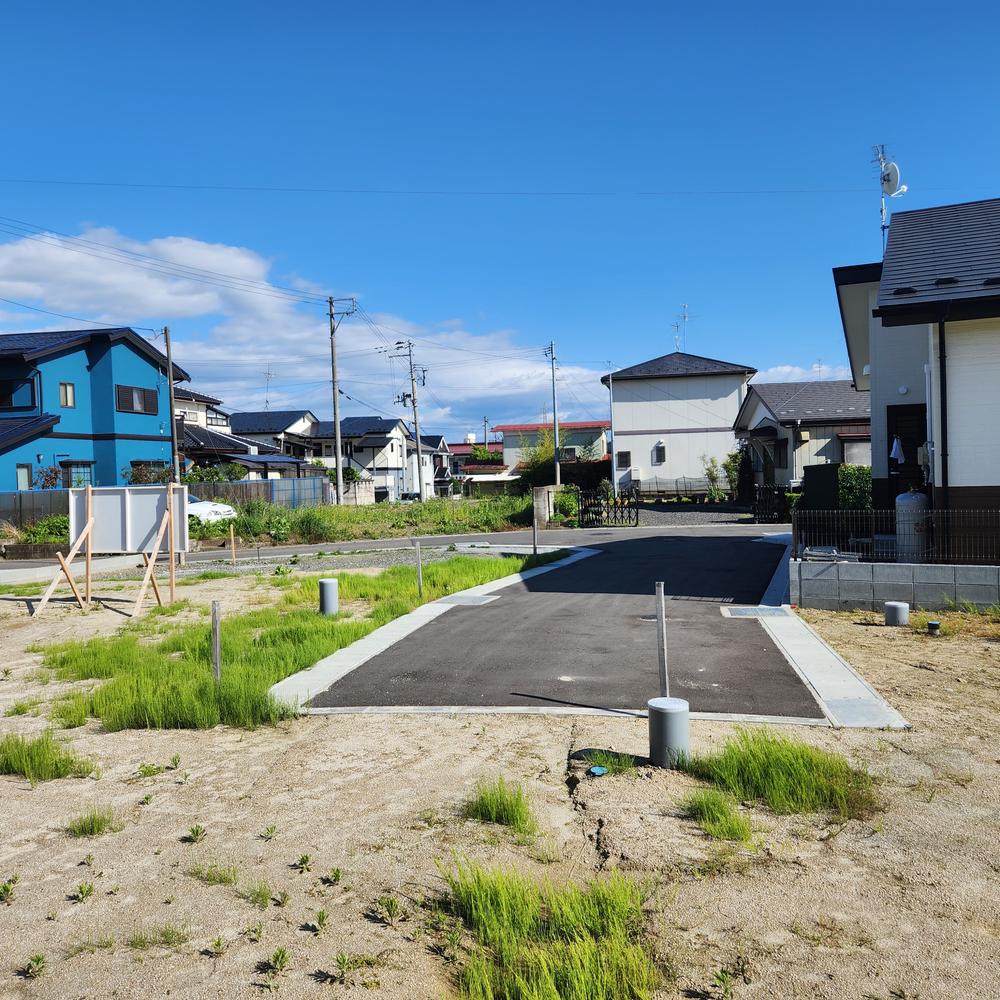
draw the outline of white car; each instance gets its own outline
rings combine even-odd
[[[228,505],[211,501],[202,500],[195,496],[189,494],[187,512],[189,517],[196,517],[201,521],[207,523],[231,519],[237,516],[235,509]]]

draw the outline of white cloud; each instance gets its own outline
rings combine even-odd
[[[328,322],[322,304],[301,304],[288,298],[270,282],[271,262],[251,249],[172,236],[137,242],[112,228],[85,227],[70,250],[59,238],[43,234],[0,244],[0,297],[112,325],[172,327],[176,362],[191,371],[192,386],[221,398],[234,409],[277,408],[309,408],[325,419],[331,414]],[[538,418],[551,399],[549,365],[541,350],[520,346],[513,329],[474,333],[450,314],[434,325],[420,325],[400,315],[371,311],[380,333],[358,316],[345,318],[338,331],[341,389],[351,398],[342,400],[344,413],[389,412],[409,417],[409,411],[393,403],[394,397],[410,389],[405,361],[390,358],[386,346],[401,338],[414,339],[415,362],[427,371],[426,386],[419,387],[423,430],[456,436],[481,427],[484,413],[494,423]],[[567,420],[603,415],[607,399],[599,381],[601,372],[569,364],[560,367],[560,414]],[[0,326],[3,331],[67,328],[71,321],[4,306]],[[207,284],[183,273],[183,266],[201,268],[240,279]],[[323,294],[322,287],[294,274],[281,283],[309,294]],[[157,258],[178,266],[137,266],[132,254]]]
[[[851,378],[851,372],[849,367],[841,365],[834,366],[815,364],[807,368],[795,365],[777,365],[759,372],[753,377],[753,382],[794,382],[822,380],[842,380]]]

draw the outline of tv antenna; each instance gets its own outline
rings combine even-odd
[[[896,163],[888,160],[884,145],[879,144],[872,147],[875,154],[873,162],[877,163],[879,169],[881,193],[881,205],[880,209],[882,240],[884,253],[887,238],[888,224],[887,220],[886,197],[893,198],[901,196],[907,192],[908,187],[900,182],[900,171]]]
[[[266,370],[263,374],[265,379],[265,410],[269,410],[269,386],[273,375],[270,364],[269,363]]]
[[[679,332],[680,328],[680,323],[676,321],[671,324],[674,331],[674,341],[675,351],[679,352],[681,348],[681,340]]]

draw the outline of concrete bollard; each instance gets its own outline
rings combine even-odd
[[[337,578],[325,578],[319,580],[319,610],[322,615],[335,615],[339,613],[339,586]]]
[[[663,767],[675,768],[689,756],[689,702],[683,699],[668,697],[659,697],[648,700],[649,748],[649,757],[652,764]]]
[[[885,619],[886,626],[904,626],[909,624],[909,604],[905,602],[886,601],[884,605]]]

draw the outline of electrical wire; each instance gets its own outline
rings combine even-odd
[[[157,332],[154,328],[137,326],[132,324],[119,324],[93,320],[52,311],[6,298],[0,297],[0,301],[22,308],[52,316],[89,324],[106,329],[128,327],[134,330]]]

